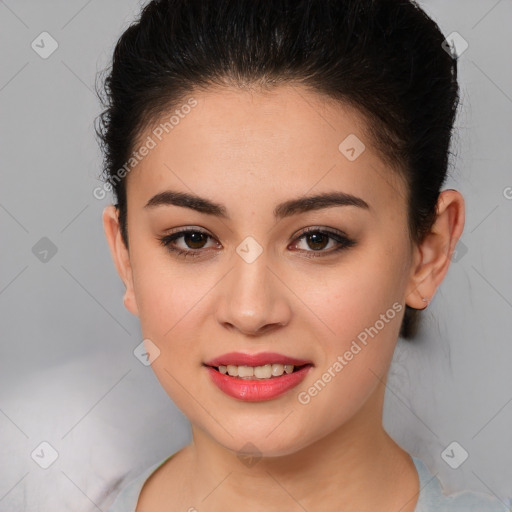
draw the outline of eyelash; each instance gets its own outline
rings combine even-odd
[[[357,243],[349,238],[342,232],[337,232],[315,228],[309,228],[298,235],[294,240],[298,241],[310,234],[320,234],[324,235],[340,244],[335,248],[328,251],[321,250],[315,251],[316,250],[302,251],[306,253],[323,253],[319,255],[315,254],[305,257],[312,258],[324,257],[352,247]],[[183,250],[172,246],[172,243],[187,234],[192,233],[200,233],[205,235],[209,238],[214,238],[206,232],[196,229],[187,229],[170,234],[163,237],[159,237],[160,244],[165,247],[168,251],[173,253],[180,257],[193,257],[191,258],[199,257],[202,249]]]

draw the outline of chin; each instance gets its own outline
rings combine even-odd
[[[256,426],[241,425],[238,429],[232,422],[229,429],[230,435],[217,425],[209,425],[208,429],[200,428],[220,445],[236,454],[241,460],[245,457],[259,458],[264,457],[279,457],[291,455],[300,451],[324,436],[322,432],[310,435],[304,430],[304,424],[295,417],[292,421],[290,416],[290,425],[286,428],[279,421],[263,422]],[[285,419],[284,424],[289,420]],[[294,424],[298,428],[293,428]]]

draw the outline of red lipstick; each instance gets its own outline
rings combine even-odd
[[[222,391],[229,396],[240,400],[254,402],[271,400],[282,395],[302,382],[313,365],[310,361],[291,357],[280,354],[267,352],[256,354],[233,352],[215,358],[205,363],[205,367],[213,383]],[[264,379],[257,379],[234,377],[220,372],[217,368],[221,366],[263,366],[270,364],[294,365],[293,373],[285,373],[281,376]]]
[[[262,366],[266,364],[290,364],[296,366],[302,366],[307,364],[311,364],[311,361],[294,358],[280,354],[267,352],[255,354],[249,354],[237,352],[231,352],[215,358],[205,363],[208,366],[232,365],[243,366]]]

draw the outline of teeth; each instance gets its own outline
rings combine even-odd
[[[273,376],[280,376],[283,374],[284,370],[284,365],[280,364],[272,364],[271,367],[271,372]]]
[[[237,370],[238,372],[238,376],[242,378],[247,377],[253,377],[254,375],[254,367],[244,366],[238,366]]]
[[[289,374],[294,371],[294,365],[270,364],[265,364],[267,365],[252,367],[250,366],[222,365],[218,367],[219,372],[225,374],[235,377],[239,377],[245,379],[269,379],[269,378],[282,376],[284,373]]]
[[[228,365],[227,367],[227,371],[229,375],[234,376],[238,376],[238,366],[232,365]]]
[[[255,367],[254,370],[254,376],[257,378],[264,379],[262,378],[267,379],[271,377],[272,375],[272,365],[268,364],[267,365]]]

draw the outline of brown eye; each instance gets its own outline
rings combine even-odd
[[[183,239],[185,243],[189,248],[194,249],[200,249],[206,242],[209,236],[204,233],[196,231],[188,231],[183,235]]]
[[[160,244],[167,248],[169,252],[177,254],[178,256],[191,257],[199,256],[203,252],[202,250],[209,239],[213,237],[205,232],[195,229],[189,229],[173,233],[160,238],[159,237]],[[179,247],[177,241],[183,239],[184,246]]]
[[[301,240],[305,239],[308,249],[298,249],[307,255],[307,257],[318,257],[327,256],[344,249],[351,247],[357,243],[353,240],[349,239],[343,232],[336,232],[314,228],[303,232],[296,240],[292,247],[296,249]],[[173,253],[181,257],[197,257],[202,255],[205,251],[205,244],[213,237],[205,232],[195,229],[187,229],[167,235],[159,239],[161,245],[165,246],[169,252]],[[181,238],[184,246],[180,247],[178,242]],[[331,242],[335,245],[328,250],[323,249],[328,249]]]
[[[348,237],[342,232],[334,232],[326,230],[322,230],[317,228],[310,229],[303,232],[296,240],[299,241],[304,239],[309,250],[307,249],[300,249],[309,257],[317,257],[326,256],[344,249],[348,249],[356,244],[356,242]],[[334,246],[331,246],[331,250],[324,250],[329,246],[330,241],[334,241]],[[296,248],[300,244],[296,242],[292,245]],[[307,253],[320,253],[318,254],[312,254],[308,255]]]
[[[320,250],[325,248],[329,241],[330,237],[320,232],[315,232],[305,235],[305,239],[309,241],[308,246],[315,250]]]

